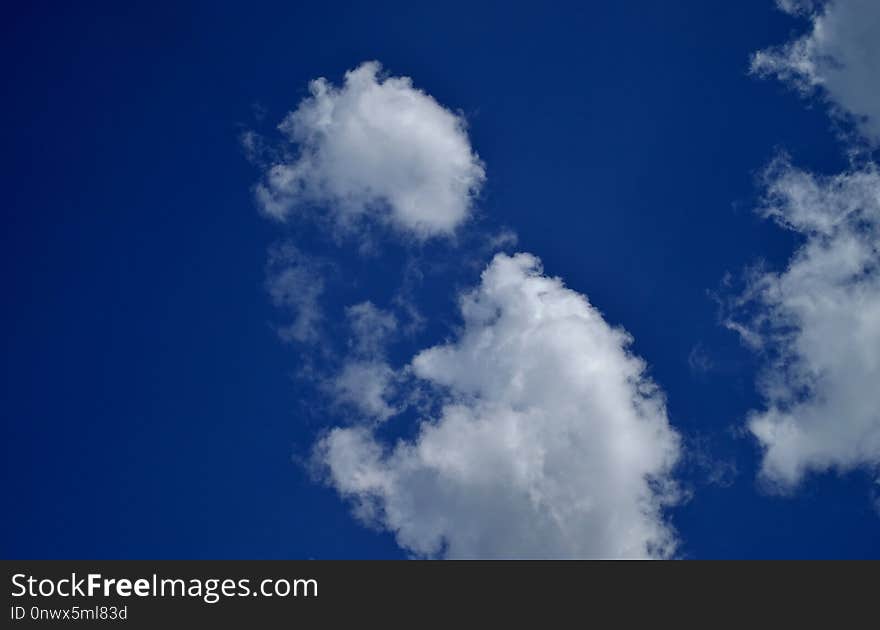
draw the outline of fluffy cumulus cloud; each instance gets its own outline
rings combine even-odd
[[[369,215],[419,239],[450,234],[469,216],[474,195],[478,193],[485,176],[482,163],[471,148],[463,117],[439,105],[431,96],[413,86],[408,77],[382,77],[380,64],[372,61],[346,73],[343,85],[336,87],[321,77],[310,84],[311,94],[279,126],[296,148],[293,155],[272,165],[256,189],[257,201],[266,214],[283,220],[299,207],[320,206],[343,228],[350,227]]]
[[[669,556],[675,551],[676,537],[664,517],[664,507],[679,498],[670,474],[679,456],[680,439],[668,422],[663,395],[645,373],[645,363],[628,349],[632,338],[623,330],[610,326],[584,296],[565,287],[559,279],[545,276],[535,256],[498,254],[484,272],[479,287],[461,297],[463,324],[455,339],[417,354],[406,369],[436,402],[435,410],[422,420],[414,438],[389,444],[377,436],[374,422],[332,429],[318,444],[314,454],[331,484],[354,504],[356,512],[366,522],[393,531],[400,545],[417,556],[460,558],[632,558]]]
[[[799,0],[783,0],[777,4],[789,13],[806,16],[811,22],[811,30],[800,38],[781,46],[756,53],[752,61],[752,71],[764,75],[774,75],[794,85],[805,94],[819,89],[831,103],[838,114],[852,117],[863,134],[874,144],[880,143],[880,30],[880,3],[875,0],[833,0],[824,3]]]
[[[756,273],[740,305],[750,316],[734,324],[751,344],[762,347],[772,360],[760,383],[767,406],[751,416],[747,426],[763,447],[762,478],[784,491],[793,488],[807,472],[880,466],[880,238],[880,173],[873,164],[831,177],[821,177],[793,168],[786,159],[777,160],[768,171],[768,195],[764,213],[782,226],[803,235],[804,241],[782,273]]]

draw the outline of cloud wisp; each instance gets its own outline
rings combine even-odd
[[[324,280],[321,262],[303,252],[292,243],[286,242],[273,247],[269,253],[265,288],[275,306],[288,312],[292,319],[289,323],[276,329],[281,339],[288,342],[315,343],[321,338],[320,326],[323,319],[323,315],[320,304],[320,299],[324,291]]]

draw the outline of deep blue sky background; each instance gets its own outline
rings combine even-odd
[[[547,271],[590,297],[610,322],[626,326],[668,396],[672,423],[712,458],[737,465],[732,485],[710,484],[708,472],[693,458],[682,469],[694,499],[671,512],[686,557],[880,557],[880,520],[870,505],[871,481],[866,474],[812,476],[794,498],[769,497],[755,488],[756,447],[735,432],[747,410],[760,404],[753,387],[757,359],[721,326],[710,291],[760,257],[781,266],[797,242],[754,214],[757,171],[782,147],[803,167],[832,173],[845,163],[822,106],[810,107],[778,83],[747,77],[749,53],[786,40],[802,25],[775,10],[770,0],[656,3],[441,3],[104,3],[26,3],[7,8],[0,23],[2,228],[0,232],[3,358],[0,386],[4,478],[3,558],[325,558],[404,557],[390,536],[363,529],[332,491],[314,483],[293,459],[304,452],[323,423],[314,391],[290,378],[302,361],[296,348],[280,344],[271,327],[280,320],[263,291],[266,248],[286,233],[258,215],[249,192],[259,173],[244,158],[236,137],[247,127],[266,132],[305,95],[308,80],[323,75],[337,83],[346,69],[373,58],[468,117],[472,144],[487,164],[488,182],[479,207],[486,225],[507,225],[519,233],[521,249],[540,255]],[[392,295],[398,281],[383,273],[406,254],[391,244],[387,258],[367,263],[300,230],[300,244],[338,260],[348,302]],[[434,319],[416,348],[441,338],[455,321],[454,288],[476,279],[475,271],[441,272],[419,292]],[[695,371],[687,358],[698,347],[713,367]],[[431,259],[455,261],[462,252],[438,245]],[[344,270],[370,267],[355,283]]]

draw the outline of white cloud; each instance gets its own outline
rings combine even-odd
[[[762,75],[775,75],[807,94],[819,89],[832,104],[837,114],[852,116],[862,134],[873,143],[880,143],[880,13],[880,3],[876,0],[834,0],[825,4],[800,0],[785,0],[778,3],[784,11],[809,17],[812,27],[810,31],[800,38],[781,46],[758,52],[752,58],[752,71]]]
[[[759,273],[753,278],[740,306],[752,313],[737,325],[768,353],[771,362],[760,383],[767,407],[752,414],[747,426],[764,448],[761,476],[782,491],[792,489],[808,471],[848,470],[861,466],[880,466],[880,173],[874,164],[831,177],[820,177],[793,168],[785,158],[775,161],[768,172],[768,197],[764,213],[781,225],[804,236],[805,241],[782,273]]]
[[[627,558],[669,556],[675,550],[676,537],[662,514],[664,506],[677,500],[677,490],[669,475],[679,455],[679,436],[669,427],[663,395],[646,375],[644,362],[629,351],[630,335],[609,325],[584,296],[564,287],[560,279],[543,276],[539,260],[529,254],[498,255],[483,273],[480,286],[460,299],[464,325],[454,341],[419,352],[408,368],[433,394],[438,413],[420,423],[417,437],[388,446],[365,424],[333,429],[318,444],[314,453],[334,487],[352,502],[358,515],[369,523],[393,531],[400,545],[416,555],[458,558]]]
[[[278,335],[285,341],[310,342],[318,341],[319,335],[319,326],[322,316],[319,300],[324,290],[324,283],[318,263],[291,244],[284,244],[270,250],[266,288],[274,305],[289,311],[294,320],[290,324],[278,328]]]
[[[397,318],[391,312],[378,308],[370,300],[347,307],[346,313],[352,336],[349,340],[350,355],[344,360],[338,373],[324,381],[323,388],[336,404],[352,408],[364,417],[382,422],[400,410],[390,402],[396,395],[398,376],[385,360],[385,346],[398,329]]]
[[[322,77],[310,83],[311,94],[280,124],[280,129],[299,149],[295,158],[273,164],[256,190],[258,203],[268,215],[284,220],[298,206],[321,205],[346,229],[368,214],[420,239],[438,235],[450,235],[469,215],[474,195],[478,192],[485,177],[483,165],[470,146],[464,119],[437,103],[430,95],[414,87],[409,77],[380,77],[381,65],[370,61],[346,73],[343,86],[337,88]]]
[[[336,376],[325,383],[325,389],[333,398],[336,403],[351,406],[363,416],[374,420],[383,421],[398,412],[397,408],[391,405],[389,401],[394,395],[396,375],[386,362],[374,360],[350,360],[345,363],[342,369]]]

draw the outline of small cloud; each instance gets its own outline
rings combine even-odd
[[[390,225],[397,230],[421,240],[436,236],[449,236],[469,217],[473,201],[485,178],[484,166],[470,145],[463,117],[445,108],[426,93],[414,87],[409,77],[383,77],[378,62],[368,62],[346,73],[343,86],[335,86],[322,77],[310,83],[311,94],[278,127],[295,147],[295,157],[274,162],[256,188],[257,202],[266,215],[284,221],[293,211],[318,206],[344,231],[350,232],[368,218]]]
[[[518,240],[518,234],[514,230],[507,228],[503,228],[497,232],[488,236],[485,240],[485,248],[491,251],[496,252],[517,246]]]
[[[287,311],[293,318],[291,322],[276,329],[279,336],[283,341],[294,341],[302,343],[314,343],[320,338],[320,324],[323,318],[319,302],[324,289],[324,281],[321,269],[322,263],[302,252],[290,243],[284,243],[271,249],[267,269],[266,289],[274,305]]]
[[[385,362],[372,360],[351,360],[345,363],[341,371],[334,377],[324,381],[323,388],[336,404],[353,408],[358,412],[358,420],[364,418],[383,421],[396,414],[399,410],[390,403],[395,395],[396,374]]]

